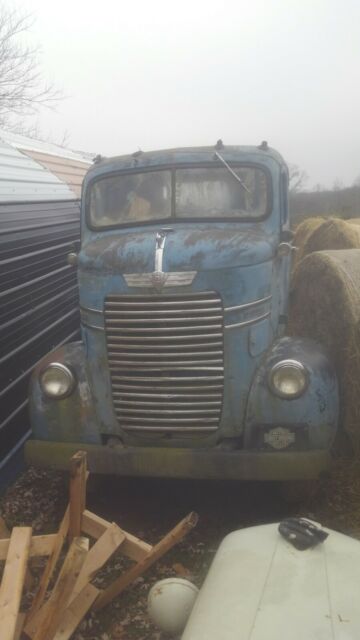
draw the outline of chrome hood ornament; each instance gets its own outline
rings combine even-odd
[[[150,273],[134,274],[124,274],[123,276],[126,282],[129,287],[150,287],[160,292],[165,287],[184,286],[191,285],[197,273],[196,271],[178,272],[163,272],[163,257],[166,240],[168,234],[175,230],[171,228],[163,228],[156,234],[155,243],[155,264],[154,272]]]

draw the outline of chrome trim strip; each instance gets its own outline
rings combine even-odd
[[[189,309],[165,309],[131,310],[127,309],[125,310],[121,309],[117,310],[105,310],[106,317],[111,321],[111,317],[121,315],[122,318],[130,316],[142,317],[142,320],[148,320],[150,312],[152,317],[156,317],[160,320],[164,317],[176,315],[178,320],[181,320],[183,314],[193,314],[194,318],[198,318],[200,319],[204,316],[198,314],[212,314],[216,313],[221,314],[223,308],[219,307],[209,308],[203,308],[199,309],[195,308]]]
[[[199,422],[200,424],[203,422],[218,423],[219,421],[218,417],[212,417],[204,418],[206,417],[184,418],[178,417],[174,418],[162,417],[142,417],[144,418],[137,417],[127,416],[122,419],[128,422],[138,422],[151,423],[155,422],[164,423],[190,423]]]
[[[186,300],[181,299],[179,300],[175,299],[167,300],[159,300],[154,296],[154,300],[146,300],[142,301],[142,298],[147,298],[150,296],[142,296],[139,294],[134,295],[134,301],[125,300],[125,301],[115,299],[113,300],[110,295],[105,302],[105,311],[109,306],[111,311],[115,307],[131,307],[133,308],[140,307],[140,309],[144,307],[157,307],[165,305],[167,307],[182,307],[189,306],[192,308],[196,308],[200,305],[209,305],[209,299],[200,299],[201,294],[200,292],[199,297],[193,299],[188,297]],[[214,298],[214,302],[218,304],[221,310],[221,298]]]
[[[120,385],[115,385],[113,395],[115,397],[123,398],[127,397],[146,398],[155,398],[168,399],[179,398],[177,399],[186,398],[193,398],[196,400],[199,398],[208,398],[212,400],[219,397],[221,405],[221,388],[217,387],[217,392],[203,394],[176,392],[170,391],[163,393],[143,393],[142,391],[146,391],[146,387],[139,387]],[[135,389],[133,388],[140,389],[140,391],[129,391],[126,389]],[[124,389],[124,391],[119,391],[116,389]],[[195,390],[199,387],[195,387],[193,388]],[[192,389],[190,386],[189,389]]]
[[[134,368],[137,370],[143,368],[167,370],[170,368],[174,368],[177,370],[185,370],[189,369],[194,370],[219,370],[223,371],[222,360],[205,360],[191,361],[163,360],[154,360],[141,362],[128,359],[127,360],[116,357],[111,353],[108,358],[110,365],[118,365],[121,367],[129,367]]]
[[[161,406],[157,401],[152,401],[149,400],[145,401],[137,401],[136,406],[142,406],[146,407],[150,409],[154,407],[163,409],[164,408],[183,407],[186,409],[188,407],[200,408],[204,406],[207,407],[217,407],[221,406],[221,401],[196,401],[190,402],[186,401],[180,402],[161,402]],[[133,401],[125,400],[122,399],[118,400],[113,400],[114,404],[118,404],[120,406],[128,406],[133,407]],[[118,395],[123,396],[120,394],[114,393],[114,396]]]
[[[134,352],[121,350],[117,351],[117,346],[113,346],[110,351],[110,345],[108,345],[109,353],[112,358],[117,357],[136,358],[140,358],[140,365],[147,358],[176,358],[179,356],[179,352],[151,352],[149,351],[145,353],[141,351],[141,347],[137,347],[138,352]],[[186,353],[181,348],[180,354],[182,358],[190,358],[195,356],[199,356],[207,360],[215,358],[219,355],[221,363],[223,361],[221,351],[204,351],[196,352],[192,350]],[[161,363],[162,359],[156,361]],[[132,361],[136,363],[136,360]]]
[[[84,320],[81,320],[81,324],[86,327],[89,328],[105,332],[105,328],[100,326],[93,325],[89,323],[84,322]]]
[[[224,326],[224,329],[232,329],[240,327],[244,327],[250,325],[267,318],[270,316],[270,311],[261,316],[245,321],[229,325]]]
[[[126,396],[137,396],[167,398],[184,397],[197,398],[201,400],[208,398],[213,399],[221,396],[222,385],[197,385],[179,387],[169,386],[161,387],[163,386],[148,387],[144,385],[140,385],[119,383],[114,383],[115,395],[116,393],[119,397]],[[199,390],[202,393],[194,393]]]
[[[99,314],[103,315],[103,311],[101,310],[90,308],[86,307],[82,305],[80,305],[80,311],[95,313],[95,314]]]
[[[272,299],[272,295],[268,296],[245,304],[224,308],[224,312],[229,312],[241,310],[250,308],[259,305],[268,301]]]
[[[174,416],[173,420],[181,421],[184,415],[184,419],[188,420],[188,415],[194,415],[209,416],[213,417],[215,415],[217,416],[219,412],[217,408],[213,409],[203,408],[204,409],[194,408],[188,409],[184,408],[170,409],[164,409],[160,406],[156,408],[141,408],[123,407],[120,403],[115,401],[114,404],[118,405],[118,409],[121,416],[127,415],[131,418],[133,414],[141,420],[149,421],[153,419],[153,415],[157,416],[161,419],[165,418],[169,416]],[[151,414],[150,417],[139,418],[136,414],[145,414]]]
[[[119,325],[123,325],[144,324],[145,320],[148,323],[156,323],[163,322],[167,324],[172,323],[178,323],[189,322],[193,323],[191,328],[196,329],[196,323],[212,322],[216,321],[217,322],[222,321],[222,315],[214,315],[212,316],[190,317],[186,316],[184,317],[166,318],[154,319],[148,316],[146,319],[142,318],[107,318],[107,325],[110,331],[111,330]],[[173,327],[181,329],[182,327],[181,325],[178,327]],[[217,326],[222,326],[220,325],[214,325]]]
[[[176,427],[171,426],[163,427],[145,426],[141,426],[127,425],[126,423],[122,423],[121,427],[122,426],[125,430],[130,431],[156,432],[187,432],[201,432],[201,433],[217,431],[218,427],[193,427],[189,426],[183,427],[178,426]]]
[[[142,376],[142,377],[127,375],[116,375],[112,375],[114,380],[119,380],[123,381],[125,380],[134,382],[149,382],[153,385],[154,382],[179,382],[179,378],[171,376],[162,377],[156,376],[151,376],[151,378]],[[202,376],[181,376],[180,382],[197,382],[216,381],[218,380],[222,382],[223,378],[223,375],[206,376],[200,375]],[[206,386],[204,386],[204,390],[206,390]]]
[[[162,229],[156,234],[155,247],[155,259],[154,272],[162,272],[163,260],[163,256],[166,239],[167,233],[168,230]],[[169,230],[172,231],[172,229]]]
[[[196,271],[180,272],[171,272],[155,271],[148,273],[122,274],[125,281],[129,287],[151,287],[160,290],[165,287],[186,286],[191,285],[197,273]]]
[[[182,344],[173,344],[169,345],[165,344],[156,344],[156,348],[154,344],[145,344],[142,342],[122,343],[122,337],[112,338],[112,342],[108,341],[108,349],[111,350],[115,349],[121,350],[122,348],[129,349],[140,350],[142,349],[146,351],[150,349],[153,350],[155,347],[160,356],[162,354],[162,350],[167,349],[178,350],[185,354],[193,355],[197,355],[194,349],[204,350],[204,353],[210,353],[212,348],[222,347],[224,343],[217,341],[213,341],[207,350],[208,344],[207,342],[197,343],[192,342],[188,344],[180,343]],[[146,352],[144,355],[148,355]],[[214,353],[219,353],[215,351]]]
[[[132,328],[108,327],[107,332],[110,338],[112,334],[121,332],[125,332],[128,334],[133,334],[142,335],[152,333],[159,333],[162,335],[158,337],[163,337],[167,338],[166,334],[170,332],[174,332],[174,327],[161,327],[151,328],[147,327],[139,328]],[[181,326],[177,328],[182,332],[193,331],[200,331],[222,329],[222,325],[220,324],[211,325]],[[129,337],[135,337],[134,335]]]
[[[132,345],[137,340],[140,345],[144,341],[150,340],[153,342],[149,346],[152,348],[157,345],[154,344],[154,340],[158,341],[159,340],[172,341],[170,342],[179,341],[198,341],[194,343],[198,346],[206,345],[206,342],[197,342],[200,340],[198,339],[205,340],[216,338],[222,338],[222,334],[219,332],[215,333],[210,333],[203,335],[193,335],[189,334],[185,335],[165,336],[146,336],[142,335],[136,336],[137,335],[128,336],[121,334],[118,336],[109,336],[109,342],[117,342],[121,343],[123,341],[125,342],[132,341]],[[182,344],[181,346],[186,346]]]

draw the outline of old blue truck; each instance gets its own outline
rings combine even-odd
[[[78,267],[82,341],[64,345],[42,359],[33,374],[30,395],[30,408],[33,437],[25,446],[28,462],[66,467],[70,454],[80,449],[87,450],[90,469],[98,473],[167,477],[222,478],[269,480],[314,479],[328,468],[338,425],[338,387],[335,371],[321,345],[299,338],[285,336],[292,248],[288,206],[288,169],[280,154],[264,142],[258,146],[226,146],[219,140],[214,146],[157,151],[97,160],[88,172],[83,183],[80,250],[68,259]]]

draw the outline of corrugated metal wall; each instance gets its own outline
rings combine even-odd
[[[79,238],[80,220],[79,201],[59,201],[0,204],[0,471],[29,434],[29,421],[27,415],[27,403],[28,385],[31,371],[36,362],[51,349],[64,342],[78,338],[79,332],[78,294],[75,269],[67,265],[66,258],[71,243]]]
[[[56,200],[63,200],[67,199],[72,200],[78,196],[70,189],[69,185],[64,182],[46,168],[37,162],[32,158],[22,153],[5,142],[0,139],[0,202],[32,202]]]

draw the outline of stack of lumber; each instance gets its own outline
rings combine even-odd
[[[87,613],[92,607],[98,609],[108,604],[170,549],[180,541],[197,523],[197,514],[191,513],[179,523],[157,544],[153,546],[141,540],[118,526],[103,519],[85,508],[87,475],[86,453],[78,452],[70,461],[70,500],[57,534],[33,536],[31,527],[14,527],[10,536],[0,540],[0,560],[6,560],[0,587],[0,620],[1,640],[19,640],[23,638],[34,640],[68,640]],[[133,565],[104,589],[99,589],[92,583],[97,573],[118,549],[133,561]],[[30,608],[26,613],[21,613],[21,600],[26,587],[30,560],[35,557],[48,557]],[[0,537],[5,535],[0,526]],[[90,547],[90,538],[95,541]]]

